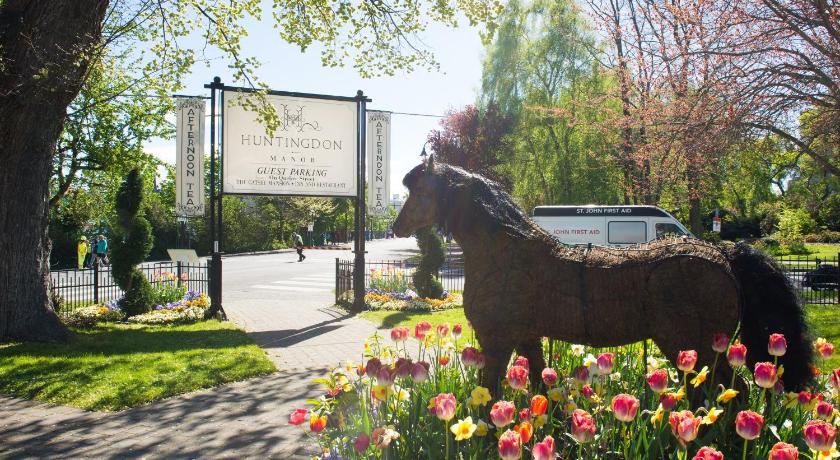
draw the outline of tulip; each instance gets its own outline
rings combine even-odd
[[[814,412],[817,418],[827,421],[830,421],[833,416],[834,412],[834,407],[829,403],[825,401],[819,401],[814,408]]]
[[[609,352],[599,353],[597,359],[598,373],[601,375],[607,375],[611,373],[614,366],[614,354]]]
[[[633,396],[626,394],[619,394],[613,397],[611,406],[615,417],[622,422],[631,422],[636,416],[639,406],[639,400]]]
[[[720,452],[710,447],[702,447],[693,458],[693,460],[724,460],[724,455]]]
[[[802,390],[804,391],[800,391],[797,395],[797,400],[801,405],[805,406],[809,405],[812,399],[813,399],[813,395],[810,392]]]
[[[555,444],[554,439],[550,436],[546,436],[542,442],[535,444],[532,450],[533,460],[554,460],[555,456]]]
[[[754,378],[757,385],[762,388],[769,389],[774,388],[778,380],[777,369],[774,364],[767,362],[760,362],[755,364],[754,373]]]
[[[415,325],[415,338],[422,340],[425,339],[426,335],[431,331],[432,325],[427,321],[421,321]]]
[[[697,438],[702,419],[694,416],[693,412],[689,410],[671,412],[669,416],[669,422],[673,434],[683,446]]]
[[[519,420],[522,421],[526,421],[531,419],[531,414],[530,409],[526,408],[524,408],[519,411]]]
[[[465,440],[471,438],[477,427],[472,421],[471,415],[460,421],[450,427],[450,431],[455,435],[455,440],[460,441]]]
[[[378,358],[372,358],[365,364],[365,371],[366,375],[370,378],[374,378],[377,374],[379,370],[382,365]]]
[[[309,412],[307,409],[297,409],[291,413],[289,417],[289,423],[293,425],[300,425],[305,421],[307,416]]]
[[[381,450],[385,449],[389,446],[392,441],[399,438],[399,434],[391,428],[385,427],[380,427],[373,430],[371,437],[377,449]]]
[[[544,368],[541,374],[542,379],[546,386],[551,387],[555,385],[558,379],[558,374],[554,369],[550,368]]]
[[[750,410],[746,410],[738,413],[735,421],[737,434],[748,441],[758,438],[763,427],[764,423],[764,417],[757,413]]]
[[[729,344],[730,339],[728,335],[723,333],[715,333],[713,336],[712,345],[712,349],[717,353],[723,353],[727,351]]]
[[[520,434],[515,431],[507,430],[500,437],[498,443],[498,452],[501,458],[505,460],[519,460],[522,449],[522,443]]]
[[[656,369],[647,375],[646,379],[648,384],[653,392],[659,394],[663,392],[667,389],[669,381],[669,375],[666,369]]]
[[[684,372],[689,372],[693,370],[696,364],[698,357],[696,350],[687,350],[685,351],[680,351],[678,355],[677,362],[677,368]]]
[[[429,363],[423,361],[412,364],[411,369],[411,374],[412,380],[416,383],[420,383],[427,380],[429,372]]]
[[[671,411],[682,398],[680,397],[678,393],[671,392],[667,392],[660,395],[660,402],[662,406],[665,411]]]
[[[396,376],[396,370],[391,369],[387,366],[382,366],[379,370],[376,375],[377,382],[381,385],[386,386],[392,385]]]
[[[830,451],[834,446],[836,435],[836,429],[832,425],[821,420],[809,420],[803,429],[805,441],[809,448],[817,452]]]
[[[411,359],[401,357],[395,362],[394,367],[395,372],[396,376],[401,378],[409,376],[413,365]]]
[[[745,364],[746,360],[746,355],[747,351],[746,347],[737,340],[733,344],[729,346],[727,357],[728,361],[733,368],[739,367]]]
[[[588,381],[590,376],[589,369],[585,366],[579,366],[575,368],[574,373],[574,379],[581,383],[584,383]]]
[[[529,361],[526,357],[522,356],[517,356],[514,361],[513,366],[520,366],[526,369],[526,370],[530,370],[529,365]]]
[[[823,338],[819,338],[815,341],[814,346],[815,350],[819,353],[821,357],[825,359],[829,358],[833,355],[834,351],[834,345],[827,341]]]
[[[799,455],[798,448],[793,445],[787,443],[781,442],[777,442],[771,449],[767,460],[798,460]]]
[[[409,331],[408,327],[400,326],[401,327],[396,327],[391,330],[391,339],[395,342],[402,342],[406,341],[408,337]]]
[[[361,433],[358,437],[354,443],[354,448],[358,454],[362,454],[368,449],[370,442],[370,437],[365,433]]]
[[[440,355],[438,359],[440,366],[445,366],[449,363],[450,359],[448,355]]]
[[[836,389],[840,390],[840,368],[833,370],[831,375],[830,380],[832,384],[835,388]]]
[[[327,416],[325,415],[320,416],[316,415],[312,415],[310,418],[310,428],[312,432],[318,433],[322,431],[326,427],[327,421]]]
[[[511,388],[515,390],[525,389],[527,385],[528,381],[529,374],[527,369],[521,366],[513,365],[508,371],[507,376],[508,382]]]
[[[495,403],[492,407],[490,413],[490,418],[493,424],[498,428],[502,428],[513,422],[515,411],[515,405],[511,402],[502,400]]]
[[[450,393],[442,393],[434,398],[434,404],[435,414],[438,419],[448,422],[450,420],[454,417],[457,403],[454,395]]]
[[[531,400],[531,407],[530,411],[533,416],[539,416],[545,414],[547,410],[548,401],[546,397],[542,395],[535,395]]]
[[[595,393],[592,387],[589,384],[585,385],[581,388],[581,394],[587,399],[591,399],[592,397]]]
[[[523,444],[525,444],[529,442],[533,434],[534,427],[529,421],[524,421],[514,427],[514,431],[520,434],[520,437]]]
[[[768,345],[768,352],[771,356],[775,356],[779,357],[785,355],[787,348],[787,344],[785,338],[782,334],[775,333],[770,335]]]
[[[483,353],[479,353],[476,358],[475,368],[479,370],[484,368],[485,364],[485,356]]]
[[[573,410],[571,421],[572,427],[571,425],[572,436],[580,443],[586,443],[593,440],[596,432],[596,429],[593,417],[585,411],[580,409]]]
[[[477,360],[480,353],[476,348],[472,347],[465,347],[462,352],[461,356],[461,360],[466,367],[476,367]]]
[[[448,336],[450,332],[450,327],[448,323],[442,323],[437,326],[436,330],[439,337],[443,338]]]

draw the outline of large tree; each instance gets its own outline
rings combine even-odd
[[[138,51],[147,71],[167,72],[176,82],[208,46],[220,50],[228,59],[235,78],[253,84],[257,62],[242,52],[242,40],[251,21],[263,18],[261,0],[236,0],[221,2],[157,0],[153,1],[83,0],[52,2],[33,0],[5,0],[0,3],[0,177],[0,317],[0,340],[65,340],[69,334],[51,310],[48,295],[50,242],[46,236],[53,157],[67,114],[67,107],[80,91],[92,62],[98,62],[111,51],[130,47],[135,39],[146,42],[146,53]],[[348,60],[363,75],[389,74],[419,66],[437,66],[431,53],[415,46],[417,33],[424,30],[430,19],[453,26],[460,10],[472,24],[487,22],[498,12],[499,4],[492,0],[438,1],[410,0],[406,2],[361,1],[281,0],[272,3],[272,15],[281,39],[305,48],[312,44],[323,44],[322,59],[325,65],[339,65]],[[179,45],[177,40],[198,32],[207,45],[197,50]],[[269,110],[263,118],[277,121]]]

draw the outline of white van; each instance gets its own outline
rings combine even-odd
[[[666,236],[692,236],[690,232],[669,213],[656,206],[632,205],[609,206],[595,205],[585,206],[538,206],[534,208],[532,217],[535,222],[553,236],[565,244],[578,245],[625,246],[648,242]]]

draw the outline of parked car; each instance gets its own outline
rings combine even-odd
[[[805,273],[801,283],[802,287],[808,287],[815,291],[824,290],[837,290],[840,285],[840,269],[836,266],[828,264],[820,264],[818,267]]]

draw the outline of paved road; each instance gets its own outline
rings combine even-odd
[[[224,306],[230,318],[244,327],[278,365],[278,373],[173,398],[114,414],[87,412],[72,408],[52,406],[0,396],[0,458],[255,458],[304,459],[318,452],[300,428],[287,425],[288,415],[294,408],[303,407],[305,399],[320,396],[319,388],[310,382],[346,359],[361,360],[362,340],[375,331],[373,324],[329,307],[334,299],[332,281],[335,257],[352,257],[349,251],[311,250],[304,262],[298,264],[295,252],[268,255],[233,257],[224,259]],[[398,259],[417,252],[414,240],[398,239],[374,242],[369,247],[369,258]]]

